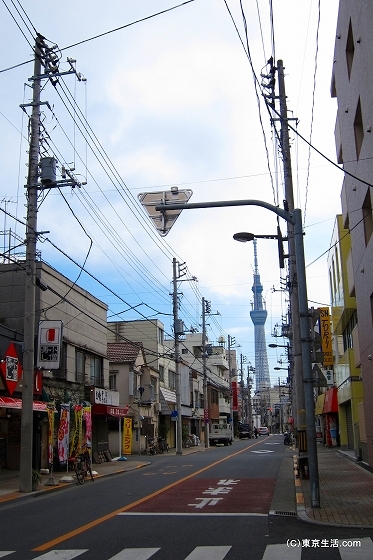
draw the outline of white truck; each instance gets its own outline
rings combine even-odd
[[[232,445],[234,439],[232,425],[227,423],[218,423],[210,425],[209,437],[209,441],[210,445],[224,444],[225,445]]]

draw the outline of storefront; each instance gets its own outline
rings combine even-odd
[[[22,399],[4,396],[0,396],[0,453],[1,467],[10,469],[18,470],[20,466],[21,428]],[[40,469],[42,459],[41,452],[41,443],[46,436],[48,427],[47,412],[47,403],[40,401],[33,401],[33,424],[34,428],[33,437],[33,464]]]

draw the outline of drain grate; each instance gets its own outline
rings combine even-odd
[[[283,511],[279,511],[277,510],[273,512],[274,515],[283,516],[289,516],[296,517],[296,512]]]

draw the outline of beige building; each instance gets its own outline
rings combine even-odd
[[[81,405],[92,406],[92,451],[97,453],[109,450],[107,420],[109,414],[105,405],[98,414],[94,413],[95,398],[109,387],[109,374],[106,331],[107,306],[88,292],[69,280],[57,271],[45,263],[38,261],[36,267],[35,332],[37,336],[40,321],[59,321],[62,326],[62,337],[60,347],[60,360],[57,368],[52,362],[49,368],[46,363],[34,371],[38,381],[34,386],[33,440],[34,445],[33,462],[35,468],[48,467],[48,421],[46,406],[48,402],[52,403],[59,414],[62,403],[70,406],[71,435],[74,429],[74,407]],[[24,323],[25,276],[26,270],[23,261],[0,265],[0,356],[4,357],[10,342],[18,349],[18,359],[22,367],[22,347]],[[22,397],[22,377],[11,395],[4,378],[0,376],[0,395],[2,399],[0,409],[0,438],[5,442],[6,452],[5,466],[9,468],[19,468],[20,452],[20,432]],[[54,439],[55,452],[57,447],[58,420],[56,416]],[[37,344],[36,359],[40,359],[41,347]],[[58,459],[55,453],[54,460],[58,467]],[[118,406],[114,405],[113,410],[117,411]]]
[[[348,258],[348,295],[356,298],[357,322],[358,343],[360,354],[361,375],[364,391],[364,399],[359,407],[360,444],[363,460],[373,468],[373,292],[373,226],[372,203],[373,199],[371,189],[373,173],[373,133],[373,111],[372,107],[373,89],[373,75],[371,71],[373,60],[373,40],[371,31],[373,26],[373,6],[371,0],[340,0],[338,20],[337,24],[331,88],[331,95],[337,99],[337,116],[335,130],[335,138],[338,163],[342,164],[346,173],[343,181],[341,194],[343,221],[343,227],[350,232],[351,248]]]

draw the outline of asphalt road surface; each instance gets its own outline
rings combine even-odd
[[[0,557],[12,560],[67,560],[79,557],[83,560],[248,560],[371,560],[373,556],[373,531],[357,529],[334,528],[300,522],[292,515],[270,515],[271,504],[283,458],[290,452],[283,446],[281,436],[271,436],[250,440],[236,441],[232,447],[218,447],[204,452],[184,456],[164,455],[149,457],[150,465],[137,470],[88,482],[84,486],[72,485],[62,490],[3,504],[0,509]],[[295,499],[289,495],[289,505]]]

